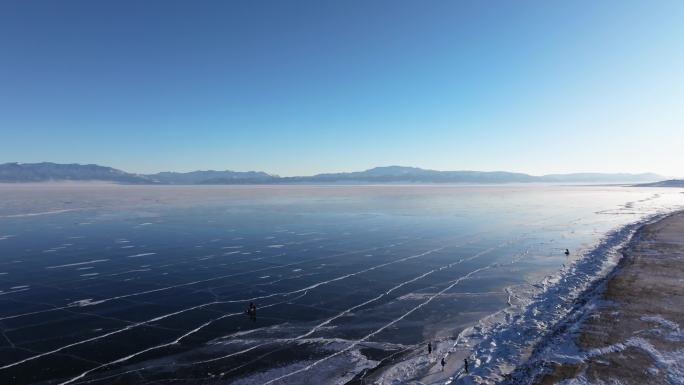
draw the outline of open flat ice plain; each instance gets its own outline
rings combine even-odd
[[[460,377],[462,358],[469,357],[477,377],[495,382],[527,355],[530,345],[550,330],[566,303],[614,264],[617,247],[626,242],[636,225],[684,207],[684,195],[677,189],[589,186],[518,185],[496,186],[132,186],[94,184],[0,184],[0,384],[332,384],[455,383],[472,380]],[[256,321],[244,314],[250,301],[257,305]],[[436,366],[441,357],[449,358],[445,372]],[[431,356],[424,351],[428,341],[436,347]]]

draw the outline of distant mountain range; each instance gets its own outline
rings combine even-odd
[[[240,172],[232,171],[197,171],[184,173],[174,172],[164,172],[146,175],[129,173],[108,167],[91,164],[87,165],[75,164],[58,164],[45,162],[43,163],[10,163],[0,164],[0,182],[84,181],[103,181],[127,184],[178,184],[182,185],[209,184],[278,184],[323,183],[358,184],[385,183],[459,183],[482,184],[511,183],[643,183],[663,180],[665,178],[654,173],[631,174],[591,173],[557,174],[534,176],[522,173],[505,172],[455,171],[440,171],[398,166],[378,167],[358,172],[318,174],[311,176],[284,177],[257,171]]]

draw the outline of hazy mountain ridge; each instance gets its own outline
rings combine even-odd
[[[359,182],[382,183],[410,182],[419,183],[500,183],[533,182],[537,181],[535,177],[526,174],[507,172],[452,171],[440,171],[423,169],[412,167],[389,166],[385,167],[378,167],[359,172],[337,173],[319,174],[308,177],[295,177],[285,178],[290,181],[303,182]]]
[[[657,181],[659,182],[649,183],[639,184],[635,186],[642,187],[677,187],[684,188],[684,179],[669,179],[671,180]]]
[[[395,166],[377,167],[363,171],[339,173],[327,173],[310,176],[282,177],[264,172],[256,171],[241,172],[228,170],[224,171],[207,170],[182,173],[178,172],[163,172],[146,175],[128,173],[117,169],[96,165],[44,163],[10,163],[0,164],[0,182],[83,181],[106,181],[131,184],[285,184],[308,183],[465,183],[482,184],[515,183],[643,183],[661,181],[664,177],[652,173],[634,174],[587,173],[555,174],[537,176],[521,173],[498,171],[489,172],[477,171],[440,171],[411,167]]]
[[[33,182],[56,181],[108,181],[120,183],[137,184],[153,184],[157,182],[143,175],[132,174],[114,168],[90,164],[85,165],[77,164],[59,164],[47,162],[29,164],[15,163],[10,163],[0,164],[0,181],[5,182]]]

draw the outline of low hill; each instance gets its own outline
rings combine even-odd
[[[652,173],[631,174],[629,173],[573,173],[569,174],[552,174],[541,176],[540,179],[545,182],[580,183],[623,183],[646,182],[655,181],[663,178],[662,176]]]
[[[667,180],[651,183],[650,183],[639,184],[635,186],[642,187],[675,187],[684,188],[684,179],[673,179],[671,180]]]

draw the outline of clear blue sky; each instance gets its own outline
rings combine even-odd
[[[579,171],[649,171],[684,176],[684,0],[495,1],[199,1],[4,1],[0,2],[0,161],[97,163],[135,172],[206,169],[261,170],[284,175],[353,170],[395,164],[447,170],[509,170],[536,174]]]

